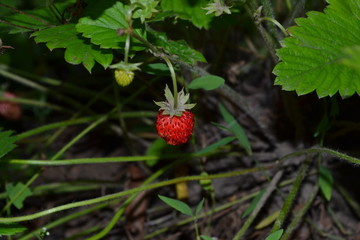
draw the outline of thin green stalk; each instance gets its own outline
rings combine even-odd
[[[330,206],[329,204],[327,207],[327,210],[329,214],[333,220],[333,221],[336,225],[339,230],[340,230],[342,234],[349,235],[354,234],[351,232],[346,230],[345,228],[338,218],[333,210]]]
[[[176,178],[152,184],[147,185],[112,194],[107,195],[100,197],[66,204],[49,209],[32,214],[16,217],[10,217],[0,218],[0,223],[10,223],[28,221],[32,220],[51,214],[69,209],[75,208],[83,206],[91,205],[115,199],[135,193],[139,192],[158,188],[183,182],[192,181],[196,181],[210,179],[226,178],[231,177],[243,175],[256,172],[260,170],[257,168],[252,168],[224,173],[215,174],[206,176],[188,176]]]
[[[104,115],[106,116],[101,117],[95,122],[93,123],[85,129],[74,138],[67,144],[54,155],[53,156],[50,160],[55,160],[59,157],[69,148],[73,145],[91,130],[102,122],[106,120],[108,115]],[[3,209],[2,212],[6,211],[11,205],[35,180],[41,175],[42,169],[41,169],[36,172],[31,179],[27,181],[27,182],[20,190]]]
[[[73,111],[67,109],[57,105],[44,102],[36,100],[23,98],[15,97],[17,98],[0,97],[0,101],[2,101],[13,102],[22,104],[27,105],[35,106],[40,107],[44,107],[59,111],[61,111],[67,113],[73,113]]]
[[[283,174],[283,170],[279,170],[275,175],[269,184],[265,192],[248,218],[244,224],[238,232],[234,237],[233,240],[239,240],[245,233],[255,219],[258,214],[272,193],[276,188],[276,186]]]
[[[92,158],[66,159],[57,161],[51,160],[28,160],[18,159],[4,160],[3,163],[6,164],[35,165],[42,166],[60,166],[67,165],[90,164],[99,164],[108,163],[131,162],[137,162],[150,161],[161,160],[182,158],[187,159],[198,157],[209,156],[214,155],[218,152],[209,152],[207,153],[201,153],[199,154],[195,153],[173,154],[152,155],[138,156],[124,156],[114,157]]]
[[[353,157],[350,156],[328,148],[324,148],[314,147],[315,148],[310,148],[306,149],[291,153],[279,159],[279,160],[281,163],[288,159],[295,157],[309,154],[320,153],[324,153],[329,154],[346,161],[360,166],[360,159]]]
[[[173,85],[173,90],[174,102],[174,106],[175,110],[177,108],[178,96],[178,91],[177,86],[176,75],[173,66],[171,62],[167,56],[163,55],[162,58],[164,59],[168,66],[170,70],[171,74],[172,81]]]
[[[232,202],[229,202],[222,205],[213,209],[213,210],[201,213],[202,214],[197,215],[198,220],[199,219],[213,215],[215,213],[220,212],[231,207],[249,200],[253,198],[258,195],[261,191],[256,191],[245,196]],[[192,217],[189,217],[185,219],[180,221],[175,224],[157,230],[145,236],[144,239],[150,239],[155,237],[169,230],[173,227],[178,227],[192,222]],[[289,180],[285,180],[280,183],[279,182],[279,187],[283,187],[293,183],[296,179],[287,179]],[[308,174],[310,175],[314,175],[317,171],[313,171]]]
[[[71,240],[84,239],[81,237],[85,237],[83,236],[91,234],[99,230],[101,228],[98,226],[94,226],[92,227],[84,230],[84,231],[77,233],[70,237],[65,239],[66,240]]]
[[[129,54],[130,46],[130,38],[131,40],[130,36],[131,36],[130,34],[126,34],[125,48],[124,61],[126,63],[128,63]]]
[[[83,96],[87,97],[91,97],[97,94],[97,91],[90,90],[85,88],[81,86],[74,85],[69,82],[65,82],[55,79],[47,77],[40,76],[24,71],[23,71],[9,67],[8,65],[0,64],[0,68],[15,75],[12,76],[24,76],[27,83],[36,87],[39,87],[41,91],[45,92],[47,91],[51,91],[52,87],[51,86],[56,86],[56,92],[58,93],[59,90],[61,90],[68,94],[74,94],[78,97]],[[100,99],[104,102],[113,105],[113,101],[107,96],[101,96]],[[33,79],[36,81],[50,85],[50,87],[48,88],[38,84],[28,79]]]
[[[272,233],[280,229],[288,214],[289,213],[294,201],[303,180],[306,175],[306,172],[309,167],[310,163],[310,161],[306,160],[301,166],[294,183],[281,209],[278,217],[275,222],[271,231],[271,233]]]
[[[197,240],[200,240],[200,236],[197,222],[197,217],[194,217],[193,222],[194,220],[194,225],[196,237]]]
[[[305,221],[314,229],[315,229],[322,238],[336,240],[347,240],[341,237],[335,236],[326,232],[325,232],[321,229],[318,227],[318,223],[315,223],[308,218],[306,218]]]
[[[38,171],[37,173],[33,175],[31,179],[29,179],[25,185],[16,193],[14,197],[9,200],[2,210],[1,209],[0,215],[2,214],[9,209],[9,208],[17,199],[35,180],[39,177],[40,173]]]
[[[115,225],[118,221],[124,212],[126,208],[139,194],[140,193],[135,193],[130,196],[118,210],[106,227],[101,231],[95,235],[87,239],[88,240],[95,240],[100,239],[107,235]],[[165,166],[158,170],[149,177],[143,182],[143,186],[152,182],[162,175],[167,171],[177,165],[178,165],[186,160],[187,159],[179,158],[179,160]]]
[[[5,65],[1,64],[0,67],[0,75],[4,76],[3,77],[11,79],[22,84],[30,87],[41,91],[43,92],[47,92],[48,90],[49,89],[41,85],[27,79],[18,75],[12,73],[8,71],[7,70],[8,67]]]
[[[53,90],[50,88],[45,87],[30,80],[21,76],[15,74],[8,71],[9,67],[6,65],[0,64],[0,75],[30,87],[40,91],[50,93],[52,97],[53,96],[64,102],[67,102],[71,107],[75,106],[81,109],[82,105],[82,104],[68,97],[58,93],[57,91]]]
[[[84,112],[89,111],[87,112],[93,113],[93,111],[89,110],[90,106],[91,106],[96,102],[99,97],[103,95],[109,90],[110,90],[111,86],[109,86],[92,97],[92,98],[86,105],[82,107],[75,113],[71,116],[70,120],[73,119],[77,118],[79,116]],[[49,138],[46,142],[46,146],[48,146],[52,144],[57,138],[65,129],[66,127],[64,126],[59,129],[53,134]]]
[[[41,126],[37,128],[21,133],[17,135],[17,140],[19,140],[50,130],[61,127],[79,124],[87,123],[99,119],[99,117],[105,116],[106,115],[102,115],[98,116],[89,116],[76,119],[68,120],[55,123],[53,123]],[[124,118],[147,117],[152,117],[156,116],[156,112],[148,111],[143,111],[141,112],[122,112],[122,114]],[[113,118],[117,117],[117,113],[113,113],[109,115],[109,118]]]
[[[56,220],[37,229],[19,238],[18,240],[27,240],[32,238],[39,234],[43,231],[43,227],[47,230],[53,229],[54,228],[65,223],[80,217],[88,214],[106,207],[115,202],[116,201],[111,201],[113,202],[107,202],[99,204],[83,210],[73,213],[70,214],[66,216]]]
[[[272,4],[270,0],[262,0],[262,5],[264,10],[265,16],[266,18],[275,19],[275,14],[273,9]],[[269,28],[271,32],[274,37],[277,37],[277,33],[275,27],[269,24],[268,27]]]
[[[63,182],[53,183],[37,186],[31,189],[32,193],[31,197],[38,196],[42,196],[48,194],[60,194],[76,192],[84,191],[88,191],[100,189],[104,187],[107,188],[114,189],[119,188],[119,183],[107,182],[99,182],[97,181],[93,183],[89,182],[79,181],[76,181],[72,182]],[[0,199],[5,199],[7,198],[7,194],[7,192],[0,193]]]
[[[359,219],[360,217],[360,206],[358,202],[359,201],[354,200],[352,196],[346,191],[344,187],[341,186],[338,182],[334,182],[334,186],[344,199],[354,211],[353,211]]]
[[[313,190],[303,206],[295,216],[295,217],[285,231],[280,240],[284,240],[288,239],[297,226],[303,218],[306,213],[307,212],[318,193],[319,187],[319,186],[320,185],[316,184]]]
[[[272,18],[267,17],[263,17],[259,20],[262,21],[268,21],[274,23],[283,33],[286,37],[289,36],[289,35],[285,28],[276,20]]]
[[[100,117],[100,118],[85,129],[69,142],[53,156],[50,160],[55,160],[61,156],[64,152],[72,146],[85,135],[100,124],[106,120],[107,120],[108,115]]]

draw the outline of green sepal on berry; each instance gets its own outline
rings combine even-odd
[[[189,94],[185,94],[183,90],[183,89],[178,93],[177,106],[175,106],[174,96],[173,95],[168,86],[166,85],[165,91],[165,95],[166,101],[159,102],[155,102],[155,104],[159,106],[161,108],[158,110],[163,110],[162,114],[165,115],[170,115],[170,117],[177,116],[181,116],[184,111],[188,110],[193,108],[196,104],[186,104],[190,96]]]
[[[109,66],[110,69],[117,69],[127,71],[133,71],[140,70],[139,66],[143,63],[127,63],[123,61],[120,62]]]
[[[110,66],[109,65],[110,68],[115,69],[114,75],[115,77],[115,79],[119,85],[124,87],[128,85],[133,81],[135,73],[134,75],[134,71],[136,70],[140,70],[139,66],[143,63],[126,63],[122,61],[118,63]]]

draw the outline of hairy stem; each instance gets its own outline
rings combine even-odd
[[[164,59],[168,66],[170,70],[171,74],[172,81],[173,85],[173,89],[174,103],[174,109],[176,109],[177,108],[178,94],[177,86],[176,75],[172,64],[170,60],[164,55],[161,57]]]
[[[83,206],[91,205],[108,201],[139,192],[158,188],[183,182],[190,181],[196,181],[210,179],[214,179],[231,177],[243,175],[259,171],[258,167],[247,169],[241,170],[205,176],[189,176],[181,177],[169,180],[148,185],[135,188],[117,193],[111,194],[96,198],[70,203],[35,213],[23,216],[13,217],[0,218],[0,223],[11,223],[27,221],[33,220],[38,218],[58,212]]]
[[[245,233],[255,219],[258,214],[268,199],[271,195],[271,194],[276,188],[276,186],[283,174],[283,171],[278,171],[274,177],[273,178],[266,190],[266,191],[263,195],[254,209],[244,224],[238,232],[233,239],[234,240],[239,240]]]

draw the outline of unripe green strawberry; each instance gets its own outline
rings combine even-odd
[[[124,87],[127,86],[133,81],[134,77],[134,72],[129,70],[116,69],[115,72],[115,78],[117,82],[119,85]]]
[[[159,136],[163,138],[168,144],[173,145],[178,145],[183,144],[187,142],[191,136],[193,132],[194,122],[194,114],[188,110],[194,107],[196,104],[185,104],[189,98],[189,94],[185,94],[182,89],[178,94],[177,106],[174,106],[174,98],[168,86],[166,86],[165,91],[165,96],[167,101],[161,102],[154,102],[161,107],[157,115],[156,126],[157,131]]]
[[[0,101],[0,116],[4,118],[5,119],[15,121],[20,119],[22,115],[22,111],[19,104],[15,102],[5,101]],[[2,95],[6,98],[16,98],[16,95],[12,93],[8,92],[6,92]]]

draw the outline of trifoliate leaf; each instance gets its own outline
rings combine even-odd
[[[14,143],[16,142],[17,138],[16,136],[11,136],[13,132],[11,131],[3,131],[1,132],[0,133],[0,158],[1,158],[8,153],[13,150],[16,146]],[[0,130],[1,131],[1,128]]]
[[[206,15],[206,11],[204,8],[208,5],[208,0],[193,0],[189,1],[179,0],[161,0],[161,6],[164,12],[172,12],[175,16],[185,20],[191,21],[196,27],[201,28],[205,28],[205,29],[209,28],[212,17],[211,15]]]
[[[126,14],[128,13],[129,7],[120,2],[115,2],[112,0],[104,0],[102,1],[93,1],[87,8],[86,17],[81,18],[76,26],[77,31],[83,34],[83,36],[90,39],[91,43],[98,45],[102,48],[108,48],[123,49],[125,44],[126,34],[120,34],[120,32],[125,30],[128,28],[128,24],[126,20]],[[144,46],[136,40],[131,41],[131,50],[137,51],[144,49]],[[140,36],[145,37],[141,28],[133,24],[133,31]]]
[[[28,197],[32,195],[32,193],[28,187],[21,183],[17,183],[15,186],[11,183],[10,183],[6,185],[6,192],[10,200],[13,201],[13,204],[16,208],[21,209],[23,206],[23,201]]]
[[[281,60],[277,65],[273,71],[277,76],[274,84],[281,85],[284,90],[290,91],[295,90],[299,96],[316,90],[319,97],[331,96],[339,92],[342,97],[347,97],[360,92],[360,72],[353,69],[352,67],[342,64],[342,59],[347,57],[346,48],[360,45],[360,5],[358,0],[328,0],[330,5],[325,9],[325,13],[317,12],[307,12],[307,18],[300,18],[296,19],[297,26],[293,27],[289,29],[290,37],[283,40],[283,47],[277,53]]]
[[[66,24],[42,30],[41,30],[32,34],[34,36],[37,43],[45,42],[47,46],[50,50],[57,48],[66,48],[65,53],[65,59],[68,63],[73,64],[78,64],[82,63],[90,73],[96,61],[106,68],[111,64],[113,57],[111,50],[105,49],[101,49],[97,46],[91,44],[89,40],[83,37],[77,32],[75,28],[75,24]]]
[[[171,55],[178,56],[181,60],[190,64],[194,64],[198,61],[202,62],[206,62],[206,60],[202,54],[195,50],[190,47],[184,40],[178,41],[174,41],[168,40],[166,34],[161,32],[149,31],[148,32],[148,40],[153,44],[158,47],[160,47],[164,49],[167,53]]]

